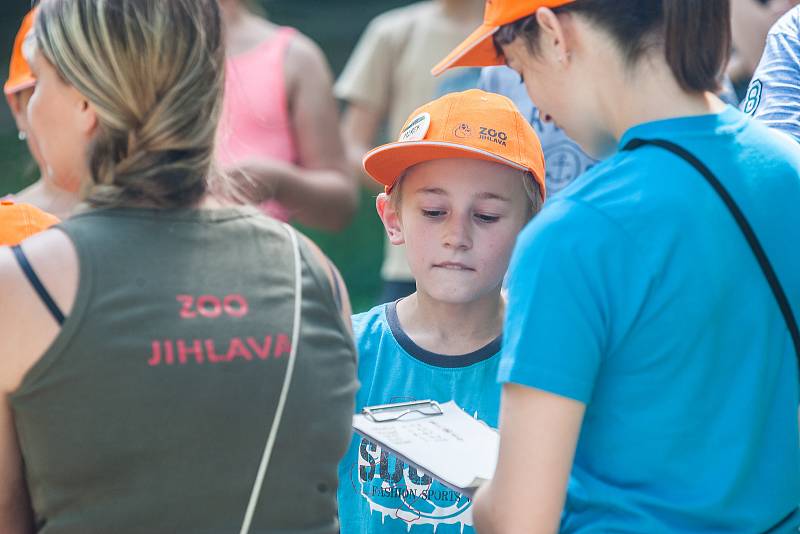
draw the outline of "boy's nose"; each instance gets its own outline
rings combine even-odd
[[[466,250],[472,247],[471,227],[470,226],[469,215],[462,217],[450,217],[445,226],[445,230],[443,242],[446,248]]]

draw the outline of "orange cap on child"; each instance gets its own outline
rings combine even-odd
[[[541,7],[547,7],[552,8],[573,2],[575,0],[533,0],[529,1],[513,0],[487,0],[485,8],[483,23],[443,60],[432,69],[432,73],[435,77],[452,67],[505,65],[505,61],[496,51],[492,37],[501,27],[533,14]]]
[[[25,40],[32,28],[35,18],[37,8],[35,8],[26,15],[18,32],[15,41],[9,68],[9,76],[4,86],[4,93],[9,95],[34,86],[36,81],[23,54],[23,45]]]
[[[401,131],[398,141],[375,148],[364,157],[363,166],[367,174],[390,190],[394,183],[408,168],[419,163],[436,159],[459,158],[479,159],[506,165],[532,174],[544,197],[545,193],[545,162],[540,142],[534,130],[519,112],[511,100],[501,95],[473,89],[463,92],[448,94],[419,108],[411,115]]]
[[[60,222],[58,218],[29,204],[18,204],[9,199],[2,199],[0,203],[0,246],[10,246],[17,245],[25,239]]]

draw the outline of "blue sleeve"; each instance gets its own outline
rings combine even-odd
[[[590,400],[602,361],[635,319],[637,306],[646,292],[650,277],[641,270],[644,262],[630,261],[638,255],[626,233],[603,214],[591,207],[565,198],[555,199],[531,222],[518,239],[510,268],[503,351],[498,376],[499,382],[511,382],[539,389],[586,403]]]
[[[496,93],[500,92],[498,72],[496,68],[492,67],[482,67],[478,85],[478,89],[489,92]]]
[[[742,106],[743,111],[761,120],[771,127],[789,134],[800,142],[800,38],[798,34],[797,19],[800,12],[797,8],[776,24],[768,36],[763,56],[751,82]]]

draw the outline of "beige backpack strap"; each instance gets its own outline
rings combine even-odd
[[[302,298],[302,262],[297,234],[291,226],[284,224],[285,229],[289,235],[293,247],[295,284],[295,298],[293,322],[293,329],[290,354],[280,396],[268,437],[264,449],[242,525],[239,534],[249,534],[254,514],[277,436],[291,383],[298,349],[301,322]]]

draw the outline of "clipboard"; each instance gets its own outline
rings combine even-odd
[[[442,403],[430,400],[366,407],[353,418],[353,428],[357,433],[453,490],[471,498],[479,487],[493,477],[499,450],[499,435],[496,430],[465,412],[453,401]]]

